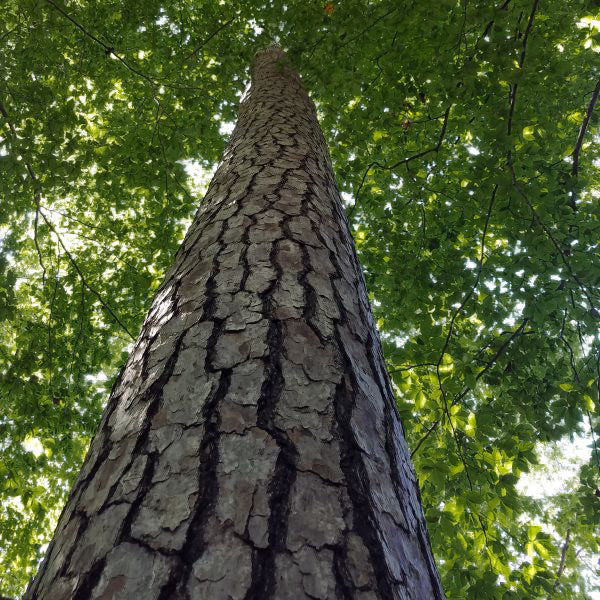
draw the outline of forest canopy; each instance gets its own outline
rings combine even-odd
[[[109,392],[165,272],[202,197],[192,175],[213,169],[226,145],[255,51],[275,42],[281,45],[314,99],[358,250],[419,483],[432,544],[448,599],[591,598],[600,588],[597,533],[600,520],[600,337],[600,255],[600,154],[597,101],[600,90],[600,8],[597,0],[441,0],[434,2],[375,0],[237,2],[133,0],[3,0],[0,24],[0,595],[18,597],[34,572],[82,461]],[[531,498],[520,485],[553,442],[563,449],[583,437],[590,450],[575,479],[555,494]]]

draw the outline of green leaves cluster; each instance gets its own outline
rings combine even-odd
[[[570,492],[539,501],[520,492],[519,479],[537,467],[539,443],[560,441],[579,434],[598,440],[599,316],[600,307],[598,111],[593,111],[577,154],[580,168],[573,173],[573,154],[599,77],[598,6],[591,0],[440,1],[436,3],[346,0],[326,11],[319,1],[228,2],[136,0],[86,3],[73,0],[5,0],[0,21],[0,555],[0,591],[16,597],[33,571],[85,452],[107,394],[151,299],[200,200],[192,191],[182,161],[193,160],[210,169],[226,144],[219,127],[233,120],[254,50],[277,40],[283,45],[316,101],[357,244],[421,488],[429,529],[448,599],[588,598],[597,585],[597,533],[600,517],[598,457],[591,454]]]

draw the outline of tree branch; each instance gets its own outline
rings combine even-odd
[[[75,356],[78,349],[79,342],[83,331],[83,325],[85,314],[85,287],[82,280],[80,278],[81,289],[80,312],[79,325],[77,337],[73,346],[71,357],[69,372],[69,390],[72,384],[73,374],[73,367],[75,363]]]
[[[482,235],[480,256],[478,269],[475,281],[471,288],[459,306],[454,312],[451,318],[449,330],[445,340],[444,345],[436,365],[436,373],[440,392],[442,397],[444,412],[448,419],[457,448],[458,453],[465,470],[465,473],[470,489],[473,489],[472,483],[464,455],[455,430],[451,417],[446,392],[441,381],[440,367],[449,344],[450,339],[452,335],[455,321],[459,313],[466,305],[477,287],[480,280],[485,252],[485,240],[492,210],[498,187],[497,183],[492,191]],[[483,523],[480,518],[481,525],[487,542],[487,537]]]
[[[388,370],[388,374],[410,370],[421,367],[434,367],[437,365],[434,363],[422,363],[420,364],[408,365],[404,367],[399,367],[392,370]]]
[[[489,21],[486,26],[483,32],[477,40],[474,46],[476,48],[481,40],[487,36],[492,28],[495,22],[495,17]],[[506,0],[495,12],[499,10],[506,10],[511,0]]]
[[[501,346],[491,359],[487,362],[485,367],[478,373],[475,379],[478,381],[498,360],[506,350],[512,341],[520,335],[524,335],[523,330],[529,320],[526,318],[516,330],[512,332],[509,338]],[[440,423],[441,419],[437,418],[433,423],[429,429],[419,441],[411,454],[411,458],[413,457],[432,432],[435,430]],[[454,398],[451,404],[453,406],[462,400],[472,388],[467,386],[458,394]]]
[[[517,179],[512,162],[512,159],[509,155],[508,166],[511,174],[512,184],[527,204],[531,211],[534,222],[538,224],[546,234],[560,256],[563,263],[572,278],[577,284],[586,298],[590,306],[591,311],[598,313],[590,294],[584,284],[573,270],[562,249],[549,228],[545,224],[540,218],[528,197],[522,189]]]
[[[187,62],[199,52],[206,44],[226,27],[232,23],[235,20],[236,16],[235,16],[220,25],[191,52],[185,57],[183,63]]]
[[[355,194],[355,201],[348,213],[348,217],[352,216],[358,204],[360,193],[363,187],[368,173],[371,168],[376,167],[383,170],[393,170],[402,165],[405,165],[412,161],[420,158],[432,152],[439,152],[446,132],[450,109],[451,111],[452,105],[451,103],[447,108],[443,116],[444,119],[437,143],[433,146],[407,158],[405,158],[395,163],[390,166],[384,165],[376,161],[371,162],[366,168],[359,186]]]
[[[34,197],[36,204],[35,233],[34,238],[38,255],[43,271],[43,279],[45,280],[46,269],[41,261],[41,255],[37,240],[38,215],[41,215],[49,228],[56,236],[59,243],[65,252],[69,260],[78,274],[82,282],[98,299],[102,305],[129,336],[135,341],[135,338],[110,307],[106,303],[95,289],[90,286],[75,260],[66,247],[62,239],[52,223],[47,218],[41,209],[40,204],[41,198],[39,181],[36,176],[32,166],[29,162],[25,161],[26,168],[34,188]],[[0,102],[0,112],[6,120],[12,133],[16,138],[16,131],[9,119],[8,114],[4,106]],[[52,5],[52,0],[48,0]]]
[[[52,387],[53,383],[52,374],[53,376],[53,337],[52,322],[54,310],[54,306],[56,298],[60,273],[60,262],[61,256],[59,252],[58,256],[56,270],[54,278],[54,287],[49,309],[49,313],[47,326],[48,356],[49,388],[50,395],[53,397]]]
[[[125,66],[128,70],[141,77],[153,85],[157,85],[157,82],[131,65],[116,52],[114,48],[108,45],[90,32],[61,8],[52,0],[45,0],[51,6],[65,18],[68,20],[86,36],[102,47],[107,55],[107,56],[112,55]]]
[[[398,10],[398,5],[376,19],[365,28],[345,42],[336,49],[340,50],[354,41],[360,37],[370,29],[375,26],[378,22],[385,18],[394,12]]]
[[[431,433],[436,429],[440,422],[439,418],[433,422],[433,423],[427,431],[421,438],[414,449],[411,453],[411,459],[414,457],[422,445],[428,438]]]
[[[524,319],[520,325],[500,347],[491,359],[487,362],[485,367],[476,375],[476,380],[478,380],[496,363],[498,359],[504,352],[508,346],[515,338],[521,334],[528,321],[528,318],[524,318]]]
[[[202,89],[195,86],[177,84],[151,77],[132,65],[126,60],[112,47],[101,40],[72,17],[52,0],[45,0],[51,6],[85,35],[103,48],[107,56],[113,55],[126,69],[142,78],[153,86],[157,86],[161,85],[165,87],[172,88]],[[187,61],[193,54],[201,49],[207,42],[235,19],[235,17],[223,24],[212,34],[191,54],[185,60]]]
[[[564,571],[566,558],[566,554],[569,546],[570,540],[570,527],[566,533],[565,541],[562,548],[561,557],[559,568],[557,573],[555,582],[551,591],[548,597],[548,600],[551,600],[558,588],[560,584],[560,580]]]
[[[43,261],[38,239],[38,228],[40,205],[39,182],[38,182],[30,162],[25,161],[26,168],[34,186],[34,197],[36,204],[36,211],[34,221],[34,243],[36,250],[39,264],[42,270],[42,286],[45,287],[46,275],[47,271]],[[0,100],[0,113],[4,117],[15,140],[19,139],[18,138],[15,128],[10,119],[7,111]]]
[[[84,285],[91,293],[97,297],[102,307],[106,309],[113,318],[129,336],[133,341],[135,338],[119,318],[96,290],[89,284],[75,260],[67,248],[51,221],[48,220],[43,211],[40,210],[40,214],[50,229],[56,236],[58,241],[81,280]]]
[[[573,159],[572,172],[573,177],[578,175],[578,167],[579,157],[587,127],[600,92],[600,78],[597,82],[590,101],[587,108],[586,113],[582,122],[578,136],[572,155]]]
[[[524,36],[521,53],[518,64],[520,69],[522,69],[525,61],[527,45],[528,40],[533,24],[539,0],[534,0],[529,19]],[[512,125],[516,100],[517,91],[518,87],[518,83],[514,83],[509,94],[509,111],[507,127],[507,131],[508,135],[511,135],[512,129]]]
[[[436,370],[440,391],[443,397],[445,405],[445,410],[449,417],[446,395],[442,383],[439,369],[449,344],[454,328],[455,321],[458,315],[466,305],[472,296],[478,285],[480,280],[483,264],[485,248],[485,240],[491,214],[494,201],[497,193],[498,185],[496,184],[493,189],[486,216],[482,237],[480,255],[478,267],[475,280],[473,284],[461,303],[455,310],[451,318],[448,332],[439,358],[436,364]]]

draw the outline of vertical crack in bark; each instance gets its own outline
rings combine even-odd
[[[132,460],[131,465],[135,457],[146,454],[148,458],[137,495],[125,517],[118,538],[117,544],[126,541],[140,545],[140,541],[131,536],[131,525],[136,516],[145,496],[151,485],[152,478],[158,456],[156,452],[147,453],[148,441],[152,420],[159,408],[163,393],[164,387],[171,377],[176,364],[183,339],[187,332],[187,328],[178,337],[173,352],[169,357],[159,378],[153,382],[146,392],[142,401],[147,401],[150,405],[147,411],[141,433],[138,438],[131,454]],[[99,580],[106,561],[105,555],[93,564],[89,572],[83,576],[74,593],[74,600],[86,600],[91,597],[91,593]],[[103,507],[107,506],[110,502],[110,495]],[[80,528],[80,535],[84,530]]]
[[[385,449],[390,465],[390,472],[394,493],[397,499],[402,512],[406,516],[403,487],[400,478],[394,435],[393,420],[398,418],[394,404],[394,399],[387,394],[380,377],[380,373],[375,364],[374,357],[375,347],[374,349],[373,333],[370,331],[366,344],[368,349],[367,356],[373,379],[376,383],[384,402]],[[405,533],[410,534],[410,530],[398,523]]]
[[[106,558],[104,557],[93,565],[91,569],[84,578],[82,583],[78,585],[73,595],[72,600],[89,600],[92,596],[92,592],[100,578],[106,562]]]
[[[397,446],[395,440],[394,422],[397,422],[403,432],[401,421],[396,408],[394,395],[385,366],[385,362],[376,330],[371,326],[366,343],[368,363],[374,380],[379,390],[384,403],[385,448],[390,464],[390,470],[393,488],[399,506],[406,518],[407,507],[420,514],[414,514],[418,529],[414,532],[398,523],[407,536],[416,534],[423,561],[426,566],[435,600],[445,600],[440,580],[434,560],[428,535],[424,525],[424,520],[418,484],[415,478],[414,487],[416,492],[417,506],[413,506],[410,500],[409,490],[405,489],[400,477],[400,467],[398,463]],[[351,252],[351,259],[362,284],[366,288],[361,267],[355,252]],[[336,206],[339,215],[338,220],[346,225],[347,234],[351,237],[350,231],[346,218],[341,212],[341,201]],[[367,315],[363,306],[359,302],[359,309],[365,322],[371,321],[371,315]],[[379,365],[375,364],[378,357]]]
[[[290,491],[296,478],[297,450],[286,432],[275,426],[275,412],[284,387],[284,378],[282,372],[281,359],[283,351],[283,324],[276,318],[273,303],[273,295],[283,275],[283,270],[276,258],[279,244],[275,240],[270,253],[270,261],[276,273],[276,278],[262,295],[263,305],[262,309],[263,317],[269,321],[269,327],[267,335],[268,355],[266,361],[264,378],[257,409],[257,425],[271,436],[277,444],[279,450],[273,475],[268,485],[269,498],[268,541],[268,548],[254,548],[252,552],[252,567],[251,584],[245,596],[245,600],[268,600],[274,597],[276,583],[275,578],[275,562],[277,554],[286,550],[286,541],[290,503]],[[288,215],[283,220],[282,228],[286,238],[290,239],[290,233],[287,227]],[[276,192],[278,199],[287,177],[286,170]]]
[[[219,429],[220,419],[218,409],[219,401],[225,397],[229,388],[231,377],[231,369],[220,370],[219,384],[201,411],[204,433],[199,449],[200,461],[198,472],[198,495],[192,511],[191,519],[182,548],[176,554],[178,559],[177,564],[172,570],[168,579],[161,589],[158,600],[177,600],[190,598],[187,586],[194,562],[201,557],[205,549],[205,531],[209,518],[214,512],[218,496],[217,468],[219,461]],[[219,273],[219,258],[225,246],[223,239],[228,227],[228,221],[224,219],[217,241],[219,249],[213,257],[211,272],[205,287],[205,301],[200,322],[212,321],[214,325],[208,340],[204,369],[207,374],[217,372],[213,365],[213,358],[215,347],[224,327],[224,320],[215,318],[217,303],[216,278]],[[225,201],[230,196],[228,191]]]
[[[298,277],[298,281],[304,290],[305,300],[305,304],[303,314],[303,318],[318,338],[322,344],[325,342],[324,335],[314,323],[317,309],[318,297],[316,291],[308,281],[308,276],[313,270],[310,260],[308,250],[306,244],[301,243],[300,247],[303,270]],[[300,215],[309,218],[309,203],[311,195],[311,191],[307,189],[302,196]],[[306,155],[300,164],[299,169],[303,171],[307,170],[307,159]],[[311,230],[314,231],[314,227],[311,222]]]
[[[394,398],[390,390],[389,382],[381,380],[386,371],[377,370],[375,362],[376,353],[379,349],[379,343],[374,341],[374,333],[370,332],[367,343],[369,363],[375,380],[385,403],[385,449],[390,461],[392,484],[400,507],[406,517],[407,495],[400,480],[398,460],[393,426],[394,420],[400,421],[394,402]],[[443,593],[432,553],[430,549],[430,544],[427,533],[422,524],[423,515],[416,515],[418,545],[428,572],[434,595],[434,600],[443,600]],[[421,503],[418,485],[415,480],[415,489],[418,506],[408,506],[412,509],[421,512]],[[406,534],[410,535],[411,531],[403,526]]]
[[[279,451],[273,476],[268,486],[270,515],[268,521],[268,548],[253,548],[252,565],[252,582],[244,600],[267,600],[273,597],[275,589],[275,561],[277,553],[285,550],[289,509],[290,491],[296,477],[297,450],[287,434],[274,425],[274,413],[284,385],[280,359],[282,348],[282,324],[272,320],[268,333],[269,356],[265,371],[265,378],[259,399],[257,425],[271,435],[279,447]]]
[[[333,251],[329,250],[330,261],[335,270],[330,276],[334,297],[341,316],[336,323],[334,337],[342,356],[344,368],[342,381],[337,385],[334,403],[335,417],[340,437],[340,466],[348,485],[347,489],[354,511],[354,524],[355,530],[362,540],[369,553],[377,587],[378,596],[383,600],[394,598],[393,587],[394,578],[386,566],[385,551],[380,540],[377,522],[369,496],[369,478],[361,456],[362,452],[356,440],[351,422],[352,412],[356,402],[355,394],[356,380],[352,363],[344,348],[337,326],[349,322],[345,307],[335,286],[335,280],[343,278],[337,257]],[[322,243],[324,248],[328,248],[319,231],[315,229],[315,233]],[[342,575],[342,569],[338,567],[335,575]],[[346,583],[338,580],[338,585],[342,587]],[[335,209],[332,205],[332,212],[335,218]]]
[[[394,599],[393,588],[393,579],[386,566],[385,552],[378,535],[378,527],[368,493],[368,485],[369,479],[362,461],[361,453],[352,431],[351,420],[352,408],[355,402],[353,389],[355,382],[349,388],[347,379],[353,380],[354,376],[347,356],[344,356],[344,380],[337,386],[335,400],[335,413],[340,433],[341,458],[340,465],[348,485],[347,490],[354,509],[354,525],[356,532],[362,540],[369,552],[377,586],[378,596],[381,600]]]
[[[336,591],[337,600],[355,600],[354,587],[352,584],[352,579],[348,570],[347,565],[348,557],[346,556],[345,545],[336,546],[332,548],[334,560],[333,561],[333,573],[336,585],[335,591]]]

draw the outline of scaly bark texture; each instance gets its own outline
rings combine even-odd
[[[429,545],[416,482],[398,418],[364,284],[313,105],[278,47],[260,52],[254,61],[252,87],[240,107],[239,121],[201,207],[150,310],[135,347],[111,395],[100,426],[62,516],[44,562],[26,597],[39,600],[233,600],[306,599],[335,600],[442,599],[443,595]]]

